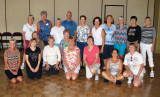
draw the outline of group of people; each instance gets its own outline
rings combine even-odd
[[[90,29],[86,22],[87,19],[85,15],[80,15],[80,24],[81,25],[77,26],[76,22],[72,20],[72,14],[69,10],[66,15],[67,19],[61,22],[60,18],[56,19],[56,24],[53,28],[51,22],[47,18],[47,11],[41,11],[41,16],[42,20],[37,23],[37,27],[34,23],[34,19],[33,15],[28,15],[28,22],[23,27],[23,35],[24,53],[22,65],[20,65],[20,53],[18,49],[16,49],[16,39],[11,39],[9,43],[10,47],[4,52],[5,70],[5,73],[12,83],[20,82],[23,80],[23,75],[21,69],[24,69],[26,61],[26,71],[29,79],[42,78],[42,67],[45,66],[46,75],[58,75],[60,67],[63,67],[65,74],[66,80],[76,80],[78,76],[81,66],[85,66],[86,72],[86,78],[91,79],[95,74],[95,80],[99,80],[100,68],[104,63],[102,74],[104,78],[104,82],[112,82],[116,84],[121,85],[124,77],[128,77],[128,83],[132,83],[132,79],[134,79],[133,84],[136,87],[140,86],[143,81],[143,78],[146,71],[145,69],[146,63],[146,51],[148,55],[149,66],[151,67],[150,77],[154,78],[154,74],[153,67],[154,67],[153,56],[156,34],[155,28],[151,26],[151,18],[146,16],[145,21],[145,26],[141,28],[140,26],[136,24],[137,20],[137,16],[132,16],[130,19],[131,23],[131,27],[124,23],[124,19],[121,15],[118,19],[119,24],[115,25],[114,22],[113,16],[111,15],[106,16],[106,19],[103,25],[100,17],[94,17],[93,22],[94,27]],[[123,73],[123,64],[125,66],[125,70]],[[125,54],[127,48],[127,54]]]

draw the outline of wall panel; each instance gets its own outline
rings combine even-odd
[[[6,31],[5,20],[5,0],[0,0],[0,23],[1,21],[0,26],[0,32],[2,33]]]

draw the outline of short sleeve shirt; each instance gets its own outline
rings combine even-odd
[[[90,33],[90,29],[88,25],[87,24],[84,28],[80,26],[77,27],[77,41],[80,42],[87,42],[87,39]]]
[[[136,72],[138,74],[140,67],[141,64],[143,64],[143,59],[141,54],[137,52],[135,52],[131,57],[131,54],[129,53],[125,56],[124,63],[123,64],[128,66],[129,67],[131,71]]]
[[[76,46],[74,51],[72,51],[72,52],[68,50],[68,48],[67,46],[64,50],[64,52],[66,56],[63,57],[66,57],[67,64],[70,69],[72,69],[76,66],[77,62],[78,58],[77,60],[78,52],[80,52],[80,49],[77,47]]]
[[[99,49],[98,46],[94,45],[91,51],[88,51],[88,46],[85,47],[84,50],[83,54],[86,54],[86,59],[88,64],[91,65],[92,65],[96,57],[96,53],[100,54],[99,53]],[[99,58],[96,63],[100,64],[100,58]]]
[[[101,26],[105,31],[105,44],[108,45],[114,45],[115,42],[114,33],[116,31],[116,27],[113,23],[111,27],[107,27],[106,24],[102,24]]]
[[[5,49],[4,56],[6,56],[8,59],[8,64],[11,70],[16,70],[18,65],[18,57],[20,54],[19,50],[17,49],[16,48],[14,53],[13,53],[9,50],[11,49],[7,49],[6,51]],[[5,70],[9,70],[6,65],[5,63]]]
[[[64,39],[63,39],[60,44],[62,47],[62,53],[64,53],[64,49],[69,46],[69,43],[65,42]]]
[[[27,22],[23,27],[23,32],[25,32],[25,40],[30,40],[32,37],[32,33],[35,31],[37,31],[37,27],[34,23],[31,27]]]

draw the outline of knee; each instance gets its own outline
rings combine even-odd
[[[107,74],[106,73],[105,71],[102,71],[102,75],[103,77]]]
[[[66,79],[69,80],[72,78],[70,76],[66,76]]]
[[[23,79],[24,78],[20,77],[16,79],[20,82],[24,81],[23,80]]]
[[[76,77],[72,77],[72,80],[76,80],[78,78]]]
[[[139,87],[141,83],[141,81],[139,80],[134,80],[133,84],[135,88],[136,87]]]
[[[128,75],[125,71],[123,74],[124,77],[128,77]]]
[[[97,71],[93,69],[91,69],[91,73],[96,74]]]
[[[15,84],[16,83],[16,79],[12,79],[11,82],[11,83]]]

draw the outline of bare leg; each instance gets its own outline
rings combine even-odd
[[[65,74],[67,80],[70,80],[71,78],[71,74],[67,72]]]

